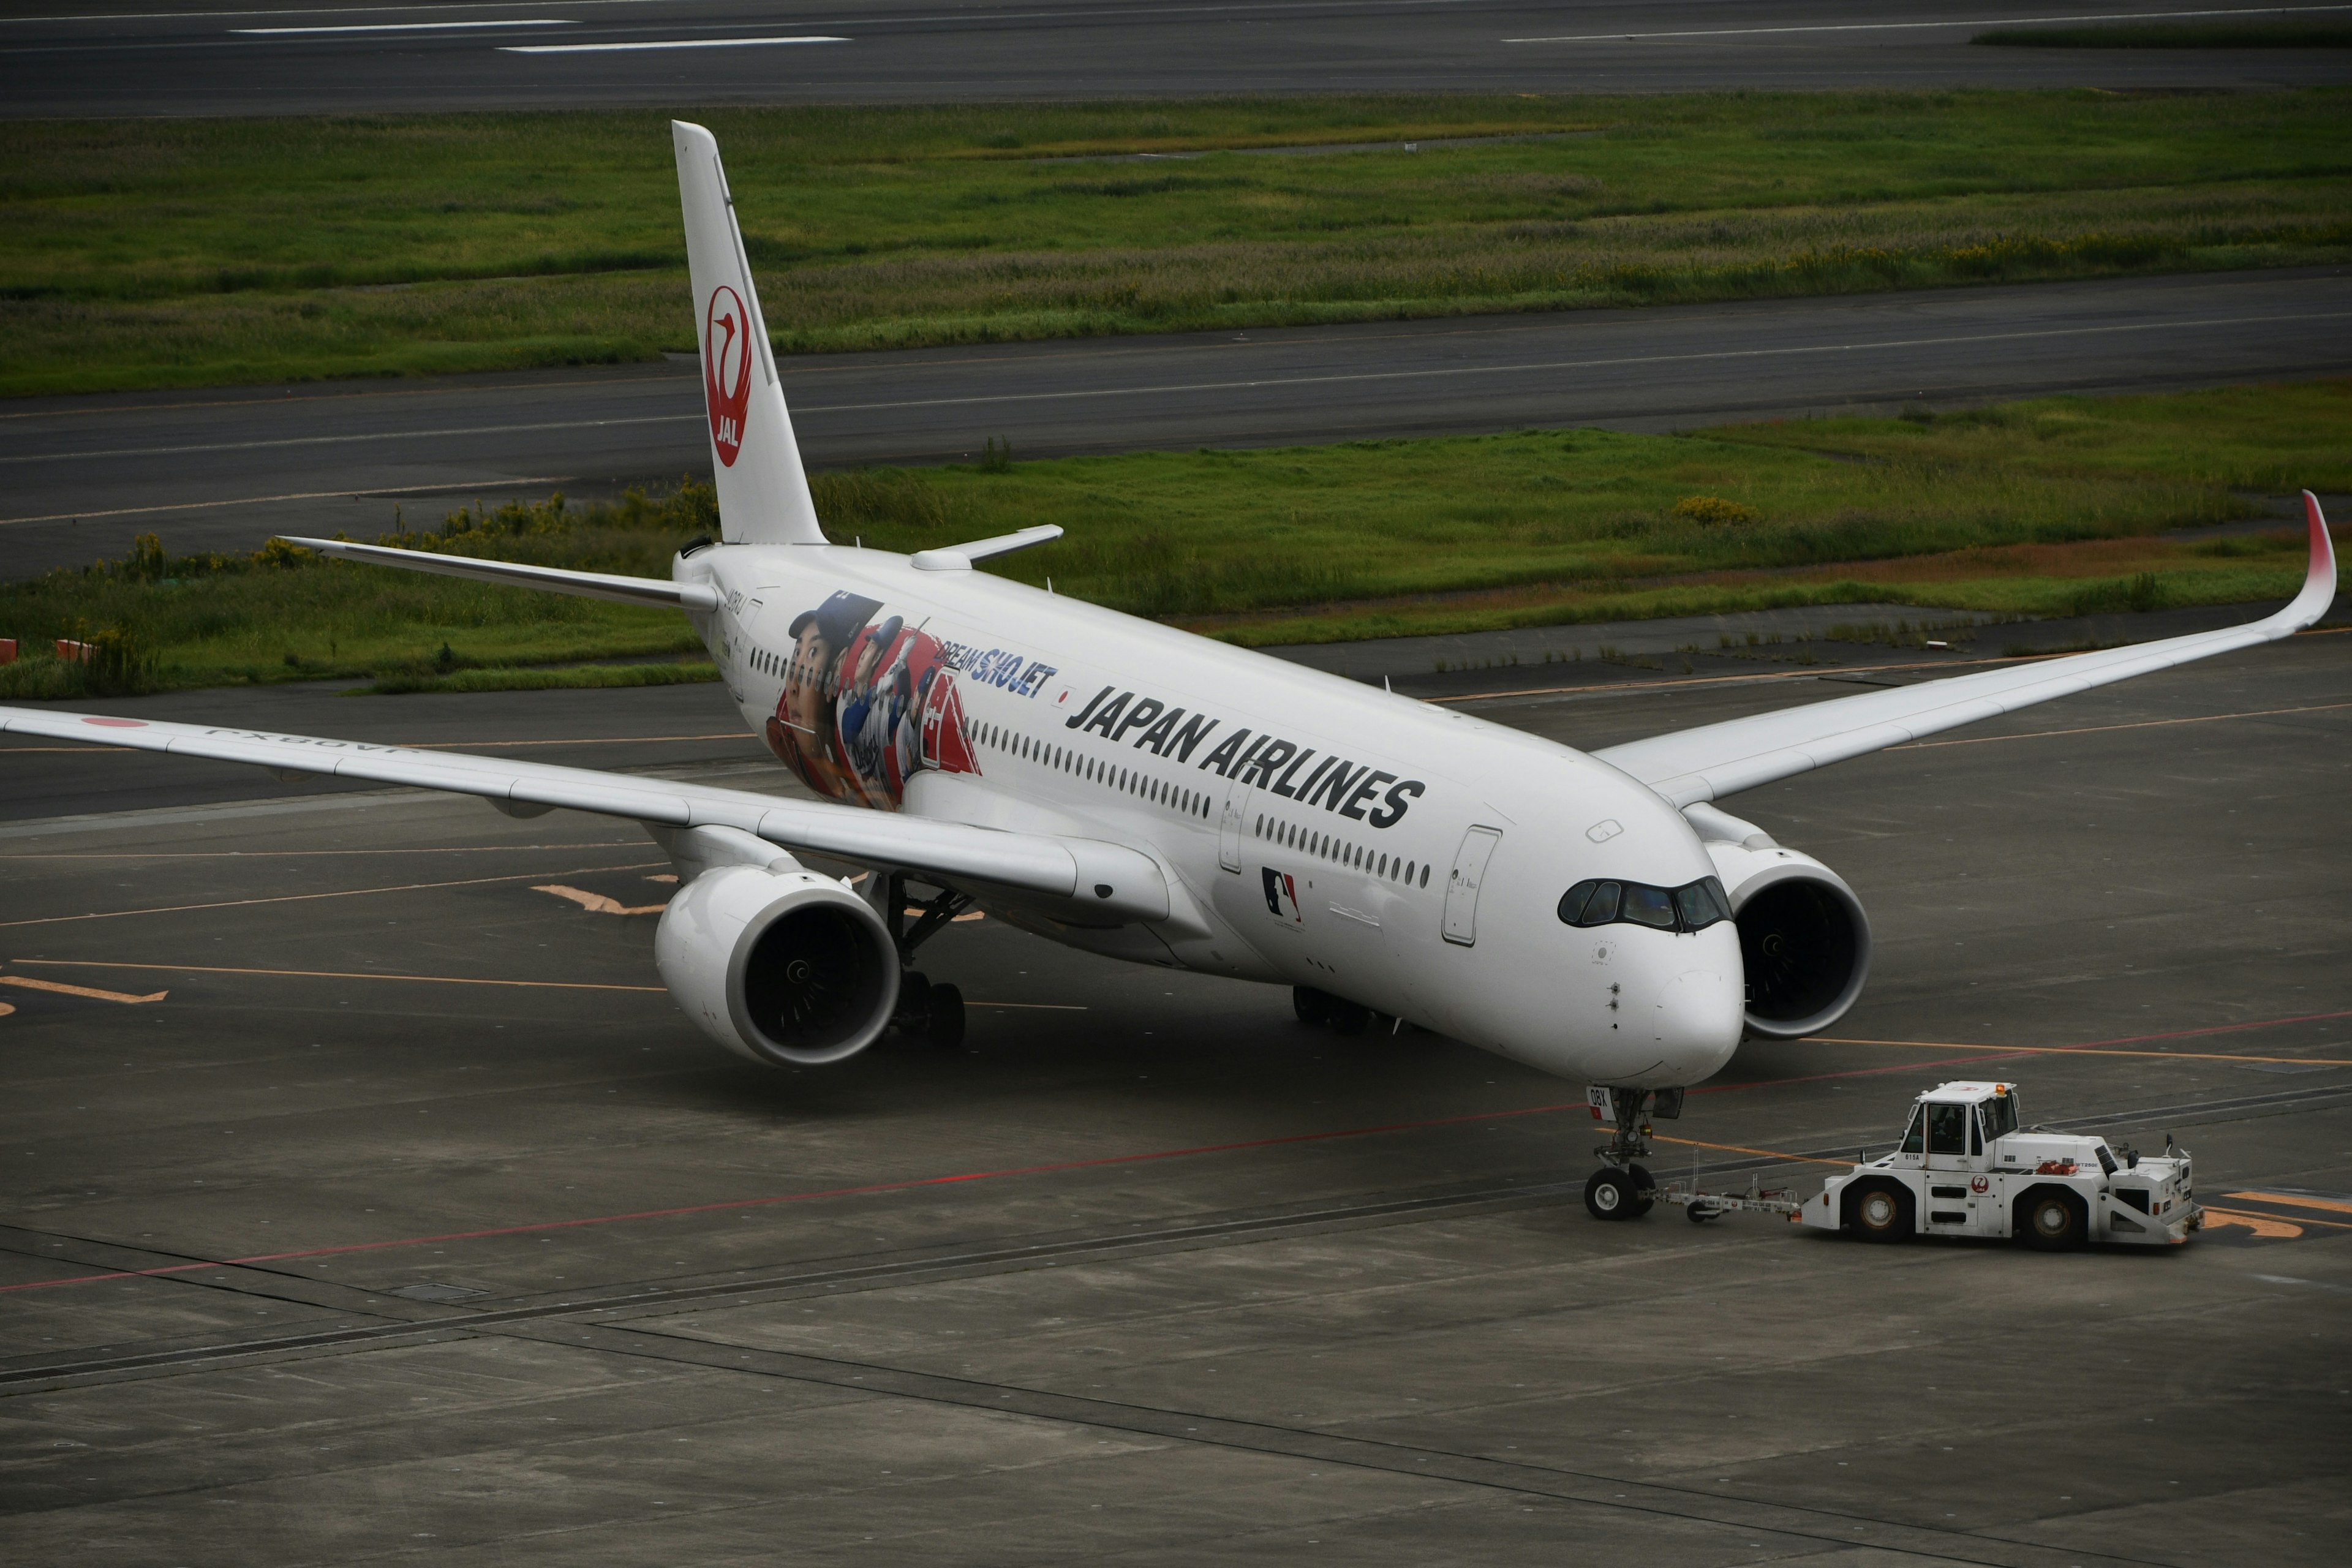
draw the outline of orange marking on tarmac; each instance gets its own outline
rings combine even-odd
[[[182,912],[420,890],[527,880],[530,875],[545,875],[544,871],[446,881],[394,885],[322,892],[225,900],[180,906],[166,906],[0,921],[0,929],[66,923],[141,915]],[[643,862],[622,866],[576,868],[572,874],[621,870],[638,870],[665,862]]]
[[[2352,1203],[2307,1195],[2253,1191],[2225,1194],[2227,1198],[2317,1209],[2352,1215]]]
[[[2352,707],[2350,701],[2261,710],[2252,710],[1981,737],[1908,742],[1885,749],[1892,750],[1926,749],[2131,730],[2339,710]]]
[[[27,976],[8,974],[0,976],[0,984],[46,992],[125,1004],[141,1004],[160,1001],[168,996],[168,990],[143,995],[138,995],[44,980]]]
[[[642,906],[624,906],[616,899],[560,884],[534,886],[533,889],[573,901],[589,912],[626,916],[658,913],[667,907],[666,902]]]
[[[16,1010],[13,1005],[0,1002],[0,1018],[12,1015]]]
[[[2210,1208],[2203,1210],[2201,1228],[2209,1230],[2236,1226],[2247,1228],[2258,1238],[2283,1239],[2298,1239],[2304,1233],[2300,1225],[2262,1216]]]
[[[1655,1142],[1694,1148],[1772,1158],[1786,1162],[1829,1165],[1842,1168],[1852,1165],[1853,1162],[1798,1155],[1782,1152],[1691,1140],[1653,1135]]]
[[[236,967],[75,960],[18,959],[9,961],[23,965],[151,970],[182,973],[219,973],[268,976],[427,983],[473,985],[662,994],[667,987],[593,983],[572,983],[366,972],[323,972],[273,968]]]

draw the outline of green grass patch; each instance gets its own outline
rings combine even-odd
[[[786,351],[820,351],[1586,307],[2340,260],[2352,252],[2352,97],[2338,89],[2208,96],[1969,91],[1602,98],[1366,96],[1282,100],[713,110],[772,330]],[[694,345],[672,159],[662,116],[606,112],[294,120],[0,122],[0,395],[643,359]]]
[[[906,552],[1054,521],[1068,531],[1057,543],[991,563],[1008,576],[1250,646],[1874,600],[2020,614],[2069,614],[2287,597],[2305,571],[2299,527],[2184,541],[2172,531],[2269,516],[2260,495],[2352,487],[2352,379],[2143,396],[2051,398],[1939,415],[1777,421],[1664,437],[1578,429],[1238,452],[1213,450],[821,474],[812,483],[831,535]],[[41,654],[0,668],[0,700],[341,676],[372,676],[380,690],[502,689],[709,679],[705,664],[542,667],[698,651],[677,614],[330,561],[277,545],[250,557],[170,558],[152,535],[129,559],[0,586],[0,632],[41,648],[60,636],[103,644],[106,659],[70,666]],[[688,484],[673,494],[586,509],[550,502],[456,513],[433,530],[384,536],[409,547],[663,577],[684,540],[714,530],[709,488]]]
[[[2282,18],[2002,27],[1976,35],[1969,41],[1978,45],[2017,47],[2119,48],[2263,48],[2352,47],[2352,22],[2338,20],[2299,20]]]

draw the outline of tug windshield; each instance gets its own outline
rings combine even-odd
[[[1985,1140],[1989,1142],[2015,1131],[2017,1127],[2017,1102],[2014,1094],[2004,1094],[1982,1102],[1980,1109]]]

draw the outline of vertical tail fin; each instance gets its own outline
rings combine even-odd
[[[673,130],[722,536],[730,543],[824,543],[780,385],[715,139],[703,126],[674,121]]]

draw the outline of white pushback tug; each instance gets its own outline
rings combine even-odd
[[[1621,1106],[1636,1096],[1592,1090],[1595,1118],[1620,1122],[1621,1134],[1602,1153],[1624,1155],[1593,1175],[1585,1192],[1588,1210],[1600,1219],[1633,1219],[1659,1202],[1682,1207],[1694,1223],[1733,1212],[1772,1213],[1815,1228],[1849,1231],[1864,1239],[1893,1243],[1917,1234],[2017,1239],[2046,1251],[2093,1244],[2179,1245],[2201,1226],[2189,1155],[2167,1138],[2163,1156],[2145,1156],[2126,1146],[2119,1156],[2105,1139],[2021,1125],[2016,1085],[1963,1079],[1919,1094],[1899,1144],[1882,1158],[1860,1161],[1810,1199],[1751,1185],[1743,1193],[1707,1193],[1697,1179],[1659,1186],[1622,1145],[1636,1141],[1646,1154],[1646,1114],[1678,1115],[1680,1095],[1643,1097],[1647,1105]]]

